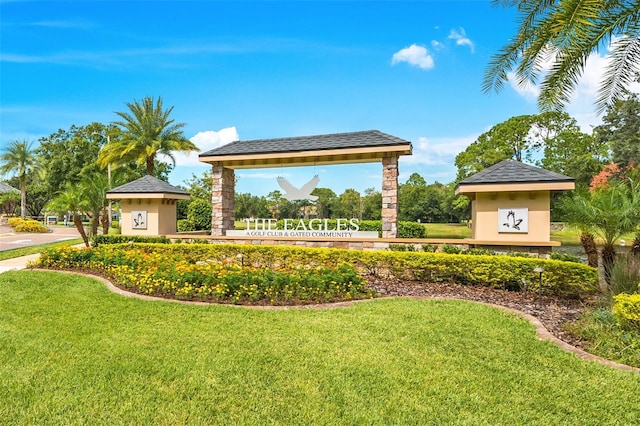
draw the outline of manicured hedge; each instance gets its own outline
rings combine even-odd
[[[37,220],[30,219],[14,218],[8,218],[8,224],[13,228],[15,232],[40,233],[47,233],[52,231]]]
[[[196,229],[195,223],[192,220],[188,219],[181,219],[177,221],[177,228],[178,232],[186,232],[195,231]]]
[[[613,311],[617,324],[623,328],[630,328],[640,330],[640,294],[626,294],[622,293],[614,296],[614,302]]]
[[[524,278],[530,290],[535,291],[539,288],[539,275],[532,271],[539,266],[544,269],[542,284],[543,291],[563,297],[577,297],[581,295],[598,293],[599,289],[597,271],[585,265],[569,262],[536,258],[525,258],[508,256],[464,255],[437,253],[375,251],[309,248],[280,246],[200,244],[181,245],[177,244],[134,244],[145,252],[166,253],[178,253],[189,262],[195,263],[199,261],[214,260],[219,261],[236,259],[240,255],[244,264],[260,267],[295,266],[335,266],[345,263],[355,266],[362,273],[428,282],[454,282],[462,284],[487,286],[496,288],[519,289]]]
[[[218,260],[210,258],[196,262],[189,261],[182,250],[145,251],[139,247],[127,245],[103,245],[97,248],[85,249],[63,248],[45,251],[38,260],[38,265],[42,267],[69,270],[79,269],[105,275],[121,286],[138,293],[171,298],[227,303],[284,305],[295,304],[324,303],[373,297],[376,292],[367,288],[365,283],[354,267],[347,265],[312,267],[282,266],[275,268],[255,267],[246,263],[240,258]]]
[[[105,244],[109,244],[136,243],[154,243],[167,244],[171,243],[171,240],[165,237],[161,236],[142,236],[120,235],[110,234],[108,235],[101,234],[91,237],[91,245],[94,247]]]

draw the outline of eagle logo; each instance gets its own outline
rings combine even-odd
[[[279,185],[285,192],[282,197],[290,201],[301,200],[305,200],[315,201],[319,197],[311,195],[311,192],[315,189],[319,182],[319,178],[316,174],[310,181],[305,184],[300,188],[295,187],[291,184],[283,177],[278,177],[277,180]]]
[[[515,212],[512,210],[510,210],[507,215],[506,218],[507,218],[507,222],[502,225],[508,228],[510,227],[517,230],[520,230],[520,225],[523,221],[522,217],[521,219],[516,219]],[[508,219],[512,219],[512,223],[510,224]]]

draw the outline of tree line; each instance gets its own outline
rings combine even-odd
[[[130,111],[115,113],[122,119],[109,124],[95,123],[63,129],[40,139],[36,147],[26,141],[14,141],[0,156],[0,172],[13,174],[7,182],[21,191],[21,215],[38,216],[45,211],[65,211],[85,214],[93,220],[90,232],[96,232],[101,223],[106,232],[105,194],[108,189],[150,174],[166,181],[173,167],[172,154],[178,151],[188,152],[198,150],[182,133],[183,124],[174,122],[170,117],[172,108],[164,109],[161,99],[147,98],[126,104]],[[399,184],[399,219],[404,221],[429,222],[460,222],[470,218],[468,198],[454,196],[455,187],[459,181],[506,158],[528,162],[559,173],[574,177],[579,188],[587,188],[606,165],[615,163],[623,168],[640,162],[640,101],[637,95],[629,93],[608,107],[601,126],[594,128],[592,134],[582,133],[574,118],[560,111],[513,117],[485,132],[456,157],[457,177],[453,183],[428,182],[417,172]],[[266,196],[238,193],[235,200],[236,218],[255,217],[312,217],[327,218],[350,217],[371,220],[380,219],[381,192],[370,187],[361,193],[351,188],[338,195],[329,188],[316,188],[312,194],[318,197],[317,201],[287,201],[279,191],[273,191]],[[183,186],[191,195],[191,200],[179,205],[179,218],[186,218],[190,201],[199,200],[211,204],[211,174],[205,173],[186,180]],[[554,209],[554,219],[559,220],[560,209]]]

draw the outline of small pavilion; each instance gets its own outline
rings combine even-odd
[[[236,141],[215,149],[199,154],[199,161],[212,165],[213,182],[212,187],[212,236],[224,236],[227,230],[234,230],[234,212],[235,170],[239,169],[323,165],[382,162],[382,238],[397,238],[398,194],[398,158],[402,155],[411,155],[412,147],[410,142],[375,130],[357,132],[258,140]]]
[[[176,201],[190,198],[187,192],[170,184],[152,176],[147,175],[141,178],[115,188],[107,192],[107,199],[121,200],[121,230],[123,235],[158,235],[175,234],[177,230],[177,214]]]
[[[519,246],[540,247],[542,251],[550,251],[550,247],[561,245],[550,240],[550,200],[552,191],[574,190],[575,182],[573,178],[509,159],[494,165],[461,181],[456,188],[455,193],[464,195],[471,199],[472,207],[472,236],[468,243],[475,246]]]

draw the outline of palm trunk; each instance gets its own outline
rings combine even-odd
[[[150,156],[146,158],[146,174],[149,175],[153,176],[154,172],[154,156]]]
[[[615,259],[616,252],[614,247],[612,244],[608,244],[603,247],[602,252],[602,261],[604,270],[604,274],[605,282],[610,286],[611,277],[611,273]]]
[[[632,242],[631,253],[635,256],[636,256],[640,255],[640,233],[637,233],[635,237],[633,243]]]
[[[26,214],[26,183],[24,179],[21,179],[20,182],[21,202],[21,218],[25,220]]]
[[[93,215],[91,222],[91,235],[97,235],[97,233],[99,226],[100,215],[100,211],[98,210],[99,211],[95,211],[91,214]]]
[[[103,232],[103,235],[107,235],[109,232],[109,216],[108,218],[109,213],[106,207],[103,211],[103,214],[101,220]]]
[[[84,242],[87,248],[88,246],[89,248],[89,241],[84,228],[80,215],[73,213],[73,221]]]
[[[587,261],[589,266],[596,268],[598,267],[598,253],[597,248],[593,234],[586,232],[582,232],[580,236],[580,240],[586,255],[587,255]]]

